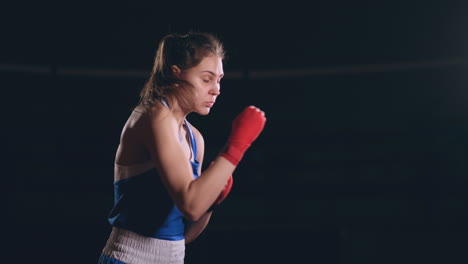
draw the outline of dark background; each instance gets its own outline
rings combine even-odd
[[[462,1],[321,1],[301,5],[290,1],[264,4],[234,2],[161,3],[155,2],[43,2],[11,4],[1,10],[0,85],[2,89],[3,123],[2,231],[5,253],[1,255],[9,263],[96,263],[110,230],[106,217],[112,205],[113,161],[121,130],[150,71],[158,41],[167,33],[194,30],[214,33],[224,42],[228,57],[224,66],[226,76],[222,83],[222,94],[209,116],[203,117],[192,114],[187,118],[204,134],[206,145],[205,164],[213,159],[226,140],[232,119],[247,105],[254,104],[266,112],[268,119],[266,127],[235,172],[234,187],[229,197],[215,213],[205,232],[187,248],[186,263],[466,263],[467,234],[468,68],[468,33],[467,4]]]

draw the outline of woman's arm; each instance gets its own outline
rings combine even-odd
[[[192,169],[183,150],[178,138],[179,124],[171,111],[163,107],[150,113],[150,125],[151,135],[147,147],[163,182],[172,199],[184,217],[190,221],[195,222],[207,212],[226,185],[243,155],[262,130],[266,120],[262,111],[252,106],[248,107],[235,118],[232,125],[231,132],[224,150],[197,179],[193,179]]]
[[[222,157],[218,157],[198,178],[194,180],[193,175],[192,168],[183,150],[179,140],[178,133],[179,126],[171,111],[163,107],[155,111],[151,111],[150,120],[151,137],[148,141],[147,147],[156,166],[159,172],[161,179],[172,199],[185,218],[194,223],[207,212],[225,186],[227,181],[232,174],[236,166],[231,163]],[[203,152],[203,139],[198,131],[196,131],[197,143]],[[197,160],[202,161],[202,154],[197,153]]]
[[[185,243],[187,244],[191,242],[197,238],[204,230],[208,224],[212,214],[212,210],[207,211],[198,221],[194,222],[188,222],[186,226],[185,233]],[[203,165],[204,155],[204,141],[202,136],[200,132],[194,127],[190,125],[194,134],[196,140],[198,152],[197,155],[197,160],[200,164],[199,169],[199,175],[201,175],[201,169]],[[218,205],[223,201],[229,192],[232,186],[232,175],[225,187],[222,191],[217,198],[215,202],[211,207]]]
[[[204,230],[209,222],[210,218],[211,218],[212,212],[206,212],[198,221],[194,222],[191,222],[186,225],[185,236],[185,243],[187,244],[191,242],[197,238]]]

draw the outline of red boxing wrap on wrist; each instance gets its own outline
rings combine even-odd
[[[221,192],[215,201],[212,205],[208,210],[209,212],[214,210],[217,206],[223,202],[230,192],[232,188],[233,183],[233,179],[232,175],[231,175],[227,182],[225,187]]]
[[[218,205],[223,201],[224,201],[226,197],[227,197],[230,192],[232,188],[233,183],[233,179],[232,175],[231,175],[224,189],[223,189],[214,203],[214,205]]]
[[[233,164],[237,166],[244,154],[246,150],[250,147],[252,142],[255,141],[263,129],[265,124],[266,120],[264,113],[257,108],[253,106],[249,106],[244,109],[234,120],[232,123],[231,133],[227,141],[227,143],[220,155],[225,158]]]

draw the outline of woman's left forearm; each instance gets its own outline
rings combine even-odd
[[[185,243],[187,244],[191,242],[197,238],[203,231],[206,227],[211,217],[212,213],[211,211],[207,212],[195,222],[191,222],[187,224],[185,232]]]

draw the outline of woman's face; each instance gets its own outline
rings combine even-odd
[[[180,78],[188,82],[193,85],[193,90],[192,107],[191,112],[195,112],[201,115],[207,115],[214,104],[218,95],[220,94],[220,82],[224,75],[223,68],[222,59],[215,55],[211,55],[206,57],[196,66],[180,72],[179,74]]]

